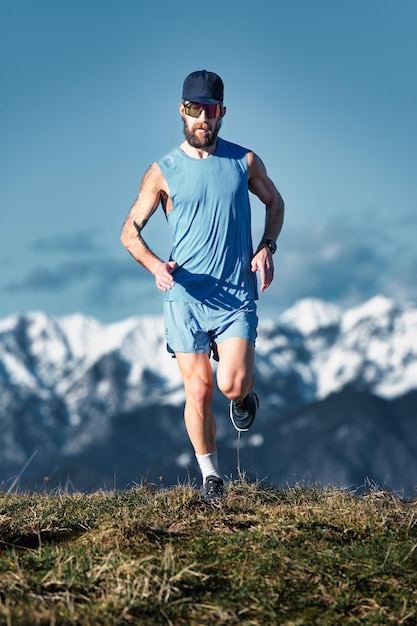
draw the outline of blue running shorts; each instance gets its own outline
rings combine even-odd
[[[235,338],[241,338],[246,339],[255,345],[258,320],[255,301],[244,302],[241,307],[235,310],[229,310],[213,308],[201,303],[165,301],[164,305],[165,323],[165,334],[168,352],[172,354],[176,352],[213,354],[214,359],[218,360],[217,345],[226,339]]]

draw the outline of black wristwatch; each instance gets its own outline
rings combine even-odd
[[[277,249],[277,245],[275,241],[270,239],[264,239],[260,242],[263,244],[266,244],[267,248],[268,247],[272,254],[274,254],[275,253]]]

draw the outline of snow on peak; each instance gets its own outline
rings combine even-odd
[[[393,299],[380,295],[378,295],[361,304],[351,308],[346,311],[343,316],[342,327],[342,332],[348,332],[360,322],[366,319],[373,319],[378,320],[387,319],[394,311],[398,310],[398,304]]]
[[[295,327],[300,332],[304,335],[309,335],[321,329],[338,324],[341,318],[341,311],[339,307],[331,303],[312,298],[306,298],[297,302],[281,316],[281,321],[285,324]]]
[[[117,349],[122,343],[125,338],[136,326],[138,322],[138,318],[129,318],[122,321],[109,324],[103,324],[95,318],[85,316],[81,314],[72,314],[59,319],[59,324],[66,337],[71,353],[74,358],[81,359],[87,358],[89,362],[96,361],[101,355]]]
[[[98,401],[110,409],[115,406],[120,410],[129,410],[139,402],[183,402],[183,385],[176,362],[167,355],[162,316],[139,316],[108,324],[78,313],[57,318],[40,312],[0,319],[0,375],[7,385],[39,395],[43,393],[64,401],[72,417],[88,402]],[[311,298],[298,301],[282,315],[278,325],[270,320],[261,320],[257,346],[257,378],[266,381],[272,395],[280,401],[287,380],[289,396],[310,401],[315,398],[323,398],[351,383],[361,385],[383,397],[395,397],[417,387],[417,308],[378,295],[361,305],[344,311],[334,304]],[[7,393],[0,397],[0,410],[5,402]]]
[[[15,328],[18,322],[18,318],[17,314],[14,314],[2,319],[0,319],[0,335],[11,331]]]
[[[359,382],[381,397],[390,398],[401,395],[412,389],[417,388],[417,310],[410,306],[406,306],[384,296],[377,296],[360,305],[349,309],[343,314],[339,333],[328,352],[315,355],[316,362],[315,369],[318,373],[318,395],[322,398],[351,382]]]

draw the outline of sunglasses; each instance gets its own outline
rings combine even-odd
[[[212,104],[208,104],[195,102],[184,103],[185,113],[189,116],[196,118],[198,118],[203,110],[204,110],[207,118],[210,119],[216,118],[220,116],[222,110],[222,106],[220,103]]]

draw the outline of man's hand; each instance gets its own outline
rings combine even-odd
[[[274,267],[273,263],[272,254],[268,247],[265,246],[258,251],[253,258],[251,264],[251,269],[253,273],[259,270],[260,274],[260,282],[261,280],[260,288],[261,292],[265,291],[269,287],[272,282],[274,274]]]
[[[171,273],[177,264],[175,261],[170,261],[166,263],[161,263],[158,267],[155,273],[155,279],[156,285],[158,289],[164,292],[170,289],[174,286],[174,280]]]

